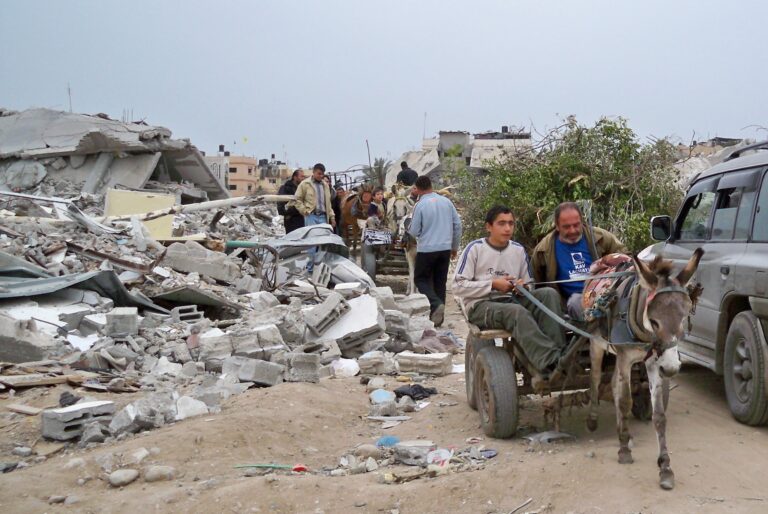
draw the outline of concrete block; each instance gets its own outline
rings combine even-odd
[[[377,375],[393,373],[397,371],[397,364],[393,356],[381,351],[369,351],[357,359],[361,374]]]
[[[229,334],[232,344],[233,354],[258,359],[269,360],[274,353],[288,349],[283,340],[279,329],[273,324],[259,326],[246,328],[235,331]]]
[[[54,339],[51,335],[39,331],[35,320],[17,320],[0,313],[0,361],[17,363],[44,360],[60,354],[66,350],[63,343]]]
[[[379,310],[379,305],[376,299],[369,295],[363,295],[348,301],[350,310],[345,314],[323,334],[322,339],[335,339],[344,357],[358,356],[362,353],[358,349],[367,341],[376,339],[383,334],[386,327],[383,311]],[[319,340],[319,336],[310,335],[309,340]]]
[[[171,318],[175,323],[184,322],[189,324],[193,324],[203,319],[204,319],[204,313],[197,310],[197,305],[189,305],[185,306],[180,306],[176,307],[171,310]]]
[[[386,333],[398,337],[404,337],[408,331],[409,316],[399,310],[385,309],[384,312],[385,319]]]
[[[246,363],[239,369],[238,376],[239,380],[245,382],[252,382],[258,385],[265,386],[273,386],[283,382],[285,367],[279,364],[257,359],[248,359]]]
[[[293,353],[287,354],[288,366],[289,364],[286,380],[290,382],[310,382],[315,383],[319,382],[320,360],[320,356],[317,354]]]
[[[396,416],[399,414],[397,408],[397,403],[391,400],[384,402],[380,403],[371,405],[369,411],[369,416]]]
[[[131,335],[138,335],[139,321],[137,307],[117,307],[106,314],[105,335],[115,338],[118,337],[123,337]]]
[[[350,306],[339,293],[331,292],[322,303],[304,311],[304,319],[307,326],[314,335],[320,336],[341,318],[346,313],[350,310]]]
[[[394,294],[391,288],[392,287],[384,286],[382,287],[374,287],[369,289],[369,294],[378,300],[384,310],[394,310],[398,309]]]
[[[452,355],[449,353],[417,354],[410,351],[399,353],[395,358],[401,372],[414,372],[442,376],[452,373]]]
[[[396,462],[408,465],[422,466],[426,466],[427,462],[427,455],[438,447],[432,441],[424,440],[414,440],[412,441],[403,441],[394,445],[394,457]]]
[[[95,421],[102,421],[107,422],[112,419],[115,409],[114,401],[94,401],[92,402],[85,402],[62,408],[44,410],[41,414],[41,431],[43,436],[50,439],[62,440],[62,441],[80,437],[87,425]]]
[[[199,342],[200,346],[200,351],[198,360],[205,363],[206,371],[220,371],[223,360],[232,355],[233,351],[232,341],[228,334],[212,336],[207,337],[204,333],[200,338]]]
[[[231,283],[237,280],[241,276],[240,267],[223,253],[211,251],[193,241],[188,241],[184,243],[173,243],[167,250],[163,260],[164,264],[178,271],[189,273],[195,272],[222,282]]]
[[[234,283],[234,287],[239,294],[255,293],[261,291],[262,287],[262,280],[253,277],[249,275],[245,275]]]
[[[266,311],[271,308],[280,305],[279,300],[271,292],[264,291],[250,293],[245,295],[249,300],[252,308],[257,311],[261,312]]]
[[[326,349],[320,352],[321,364],[329,364],[335,360],[342,357],[341,351],[338,345],[335,340],[330,340],[326,341],[322,341],[322,342]]]
[[[331,277],[331,271],[330,267],[326,264],[322,262],[314,265],[312,273],[312,280],[315,284],[323,287],[327,287],[330,281]]]
[[[398,295],[395,297],[397,309],[410,316],[423,316],[428,317],[430,314],[430,307],[428,299],[424,294],[413,294],[411,295]]]

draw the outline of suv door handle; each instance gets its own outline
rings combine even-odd
[[[723,275],[728,275],[730,271],[730,267],[728,266],[721,266],[720,269],[720,273]]]

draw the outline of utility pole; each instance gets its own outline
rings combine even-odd
[[[67,87],[69,102],[69,112],[72,113],[72,106],[71,89],[70,84],[68,81]]]
[[[425,110],[424,114],[423,131],[423,139],[426,139],[426,129],[427,117],[427,113]]]

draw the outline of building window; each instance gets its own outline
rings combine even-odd
[[[248,175],[252,175],[253,173],[253,169],[252,167],[248,167],[247,172]]]
[[[251,192],[253,187],[252,184],[248,184],[247,189],[248,192]]]
[[[277,180],[276,182],[276,179],[274,179],[270,178],[269,181],[272,184],[276,184]]]
[[[237,189],[237,185],[235,184],[230,184],[229,186],[229,190],[232,191],[236,191]]]
[[[235,173],[237,172],[237,168],[235,167],[230,167],[229,169],[229,173]]]

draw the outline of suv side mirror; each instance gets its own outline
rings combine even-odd
[[[670,216],[664,215],[662,216],[655,216],[651,218],[651,238],[658,241],[664,241],[668,240],[671,234],[671,220]]]

